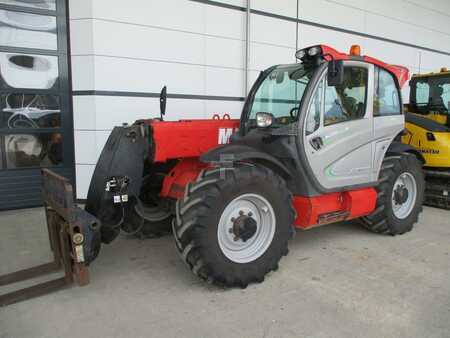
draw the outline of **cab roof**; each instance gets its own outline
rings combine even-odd
[[[336,60],[352,60],[368,62],[386,70],[393,74],[397,78],[400,88],[402,88],[409,78],[409,71],[406,67],[398,65],[391,65],[372,57],[363,55],[359,55],[360,48],[356,45],[351,47],[351,53],[349,54],[337,51],[337,50],[327,45],[318,45],[309,47],[303,49],[307,50],[314,47],[320,47],[323,58],[327,61]],[[357,50],[356,54],[352,51]]]

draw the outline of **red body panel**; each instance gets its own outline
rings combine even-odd
[[[193,157],[191,158],[185,158],[178,162],[176,166],[166,175],[163,182],[163,186],[160,195],[161,197],[168,198],[179,199],[183,197],[186,185],[190,182],[195,181],[201,171],[210,165],[200,162],[198,157]]]
[[[391,65],[379,60],[369,56],[361,56],[362,60],[366,62],[374,64],[378,66],[387,70],[392,73],[397,77],[401,89],[406,82],[409,78],[409,70],[405,67],[397,65]],[[349,60],[355,57],[353,56],[339,52],[331,47],[324,45],[319,45],[322,49],[325,59],[329,61],[333,58],[336,60]],[[330,54],[326,56],[325,54]]]
[[[366,188],[357,190],[332,193],[314,197],[310,197],[294,196],[294,207],[297,213],[297,217],[294,222],[294,225],[299,228],[306,229],[319,225],[352,219],[367,215],[373,212],[376,204],[377,194],[374,188]],[[187,184],[196,180],[201,171],[210,166],[199,161],[199,157],[183,158],[165,177],[160,195],[161,197],[166,198],[179,199],[183,197],[185,190]]]
[[[297,213],[297,217],[293,224],[300,229],[308,229],[315,226],[340,221],[353,219],[370,214],[375,210],[377,194],[374,188],[367,188],[358,190],[325,194],[320,196],[310,197],[294,196],[294,207]]]
[[[151,124],[153,132],[154,147],[155,151],[154,158],[154,162],[165,162],[171,159],[197,157],[220,144],[228,143],[229,136],[239,128],[239,120],[235,119],[210,119],[208,120],[195,120],[165,121],[152,120]]]

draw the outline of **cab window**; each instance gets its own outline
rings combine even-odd
[[[325,95],[324,125],[326,126],[342,122],[364,118],[367,98],[368,68],[352,66],[344,68],[344,81],[342,85],[336,86],[326,86]]]
[[[381,68],[377,68],[375,75],[375,88],[374,103],[373,112],[374,116],[398,115],[401,114],[401,107],[399,93],[398,88],[394,79],[393,75]]]

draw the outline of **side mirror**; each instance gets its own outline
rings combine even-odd
[[[343,61],[341,60],[333,60],[328,63],[328,69],[327,80],[328,86],[335,86],[342,85],[344,82],[344,70]]]
[[[166,110],[167,96],[167,88],[168,87],[164,86],[161,91],[160,96],[160,108],[161,120],[162,120],[164,115],[165,115]]]

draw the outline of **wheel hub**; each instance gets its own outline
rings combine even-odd
[[[409,193],[408,194],[408,189],[403,185],[398,185],[394,191],[394,198],[395,202],[397,205],[401,205],[405,203],[408,199]]]
[[[271,243],[275,233],[276,223],[275,213],[270,203],[263,196],[256,194],[243,194],[230,201],[223,211],[217,228],[217,237],[219,246],[223,254],[232,261],[238,263],[246,263],[251,262],[263,255]]]
[[[253,237],[257,231],[257,221],[251,217],[253,213],[249,212],[246,216],[243,212],[240,212],[240,216],[236,219],[232,219],[233,225],[231,230],[235,237],[234,240],[239,240],[240,238],[244,242]]]
[[[416,202],[417,196],[417,184],[415,179],[413,175],[408,172],[403,172],[397,179],[394,184],[392,192],[392,209],[395,216],[399,219],[404,219],[408,217],[411,213],[414,208]]]

